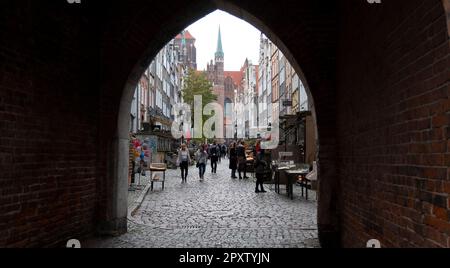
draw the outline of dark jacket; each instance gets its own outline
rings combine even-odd
[[[268,163],[263,159],[263,155],[262,153],[258,153],[255,159],[255,171],[256,175],[262,175],[270,173],[270,169]]]
[[[237,158],[236,149],[234,148],[230,148],[229,157],[229,168],[232,169],[237,169]]]
[[[220,153],[220,150],[218,146],[213,144],[209,149],[209,153],[208,151],[209,157],[210,157],[212,161],[217,161]]]
[[[266,170],[267,162],[262,159],[262,155],[260,154],[259,153],[256,157],[255,166],[255,173],[258,174],[264,174]]]
[[[239,146],[237,146],[236,151],[237,156],[240,157],[246,157],[245,151],[245,147],[241,145]]]
[[[236,148],[237,159],[237,163],[239,167],[239,169],[241,169],[245,168],[246,162],[246,158],[245,147],[241,145]]]

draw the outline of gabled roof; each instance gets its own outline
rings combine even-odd
[[[185,40],[186,39],[190,39],[197,40],[189,33],[190,32],[186,30],[184,33]],[[174,38],[177,39],[182,39],[183,37],[181,33],[179,34]]]
[[[241,85],[241,81],[243,77],[243,72],[239,71],[224,71],[224,76],[225,78],[229,76],[230,77],[231,77],[233,81],[237,86]]]

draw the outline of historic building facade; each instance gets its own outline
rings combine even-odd
[[[148,140],[152,146],[152,161],[160,162],[164,160],[165,154],[173,149],[175,141],[171,134],[171,128],[174,117],[172,114],[172,107],[177,103],[182,102],[182,96],[181,92],[183,85],[183,79],[189,68],[196,69],[196,56],[195,39],[188,31],[183,31],[165,45],[159,52],[141,77],[138,85],[136,88],[132,102],[130,128],[130,132],[135,134],[140,138],[144,140]]]
[[[187,67],[195,70],[197,69],[196,54],[196,48],[195,43],[196,39],[193,37],[189,31],[185,30],[179,34],[175,37],[174,42],[175,50],[177,51],[177,55],[180,63]]]
[[[224,114],[223,129],[223,137],[232,138],[233,133],[225,132],[233,128],[234,120],[234,113],[235,109],[232,105],[235,101],[235,94],[241,86],[243,77],[242,70],[236,71],[224,71],[224,61],[225,59],[222,44],[222,39],[220,27],[219,27],[216,51],[214,55],[214,61],[212,60],[207,64],[206,75],[208,79],[213,85],[213,91],[217,96],[217,102],[222,106]]]

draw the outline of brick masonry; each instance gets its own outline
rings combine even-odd
[[[448,0],[383,1],[380,5],[354,0],[324,5],[321,1],[236,1],[190,1],[174,0],[168,2],[128,1],[92,1],[69,5],[66,1],[19,1],[5,0],[0,6],[0,246],[62,246],[67,238],[91,235],[104,222],[114,221],[115,177],[117,156],[118,118],[121,102],[128,98],[144,69],[161,47],[183,28],[216,8],[215,4],[229,12],[243,18],[262,30],[283,50],[293,65],[306,79],[314,101],[319,137],[319,167],[320,181],[318,219],[319,237],[323,246],[364,246],[368,238],[379,238],[384,246],[449,246],[450,128],[448,74],[449,34],[448,21],[449,7]]]
[[[0,246],[19,247],[43,245],[54,246],[69,237],[91,233],[95,225],[98,173],[97,165],[99,151],[98,142],[98,82],[98,67],[91,63],[98,53],[90,44],[94,38],[85,12],[67,10],[65,3],[42,4],[35,1],[2,1],[0,9]]]
[[[448,78],[449,52],[447,17],[441,1],[409,1],[407,6],[400,1],[373,7],[351,1],[339,11],[345,15],[350,14],[340,28],[340,47],[338,51],[338,123],[340,199],[343,246],[359,246],[371,238],[379,238],[383,247],[449,247],[450,228],[449,191],[449,143],[450,107]]]

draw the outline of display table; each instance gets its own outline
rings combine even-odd
[[[275,191],[280,194],[280,185],[286,185],[286,191],[289,198],[293,199],[293,187],[296,182],[297,182],[298,176],[304,176],[309,173],[308,169],[301,168],[297,168],[297,166],[295,165],[288,165],[284,166],[274,166],[275,178]],[[303,195],[303,187],[302,189],[302,197]]]
[[[275,192],[279,194],[280,192],[280,185],[286,185],[286,190],[289,196],[289,188],[290,190],[289,184],[293,183],[288,179],[290,179],[286,174],[284,171],[289,169],[291,167],[287,166],[279,166],[276,164],[275,164],[271,167],[273,167],[273,172],[275,173],[274,180],[275,188]]]
[[[300,176],[306,180],[305,176],[309,173],[309,170],[307,169],[291,169],[283,171],[288,175],[286,176],[290,178],[288,179],[293,183],[289,185],[290,189],[289,188],[288,196],[289,194],[292,200],[293,198],[293,186],[295,182],[298,182],[298,177]],[[303,188],[307,189],[306,190],[306,199],[308,199],[308,192],[307,185],[306,181],[302,180],[301,181],[300,185],[302,188],[302,197],[303,195]]]
[[[254,161],[253,155],[247,155],[246,162],[246,173],[251,173],[253,178],[255,178],[255,174]]]

